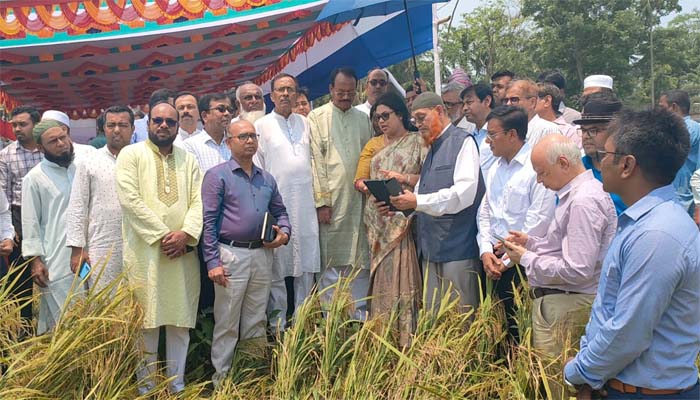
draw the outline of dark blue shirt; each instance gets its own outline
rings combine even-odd
[[[270,174],[254,165],[251,178],[233,158],[208,170],[203,178],[202,187],[203,217],[203,246],[204,260],[209,270],[221,265],[218,240],[254,241],[260,239],[265,212],[269,211],[277,220],[277,224],[286,234],[291,234],[291,228],[286,210],[275,180]]]
[[[584,165],[586,169],[592,170],[594,177],[601,182],[603,182],[602,177],[601,171],[593,167],[593,163],[590,157],[586,155],[582,159]],[[623,202],[619,195],[613,193],[609,193],[613,201],[616,210],[616,214],[619,216],[626,210],[627,206]]]

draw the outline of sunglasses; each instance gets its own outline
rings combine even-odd
[[[373,79],[369,81],[369,82],[371,86],[375,86],[383,87],[387,85],[387,81],[385,80],[381,80]]]
[[[235,108],[234,108],[230,106],[226,106],[222,104],[216,107],[213,107],[208,110],[212,111],[210,110],[216,110],[221,113],[225,113],[227,111],[231,114],[233,114],[235,112]]]
[[[169,118],[155,117],[150,120],[156,125],[154,126],[160,126],[165,122],[169,128],[173,128],[177,126],[178,122],[179,121]]]
[[[505,105],[512,104],[518,104],[522,99],[522,98],[518,96],[514,96],[512,97],[506,97],[502,99],[503,104],[507,104]],[[535,97],[533,96],[528,96],[524,98],[527,99],[529,99]]]
[[[389,111],[380,114],[378,113],[374,115],[375,119],[387,122],[393,113],[394,115],[394,111]]]

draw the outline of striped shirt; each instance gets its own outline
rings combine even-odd
[[[218,145],[204,129],[198,134],[193,136],[183,141],[181,147],[195,156],[203,174],[213,167],[231,159],[231,153],[224,139]]]
[[[24,148],[17,140],[0,151],[0,186],[5,194],[10,205],[21,206],[22,192],[22,181],[26,174],[43,159],[43,154],[37,148],[32,151]]]

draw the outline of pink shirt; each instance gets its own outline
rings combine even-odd
[[[616,230],[617,218],[614,205],[608,193],[603,191],[602,184],[593,176],[592,171],[586,170],[557,192],[559,203],[555,209],[554,218],[550,224],[547,233],[542,237],[529,237],[525,247],[529,250],[521,257],[521,263],[524,267],[531,287],[543,287],[588,294],[596,294],[602,263]]]
[[[582,141],[580,133],[578,129],[578,126],[572,125],[566,122],[563,115],[561,115],[553,121],[558,127],[560,132],[565,136],[569,138],[581,149],[582,147]]]

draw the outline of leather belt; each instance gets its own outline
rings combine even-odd
[[[544,288],[534,287],[529,290],[529,294],[532,299],[536,299],[547,295],[558,294],[581,294],[581,293],[551,288]]]
[[[218,241],[221,243],[234,247],[251,249],[255,249],[259,248],[263,246],[263,240],[245,241],[228,240],[220,238]]]
[[[612,379],[607,382],[607,386],[617,391],[622,393],[633,394],[640,393],[644,395],[673,395],[681,393],[688,390],[692,389],[695,385],[689,387],[684,389],[651,389],[639,387],[632,385],[627,384],[617,379]]]

